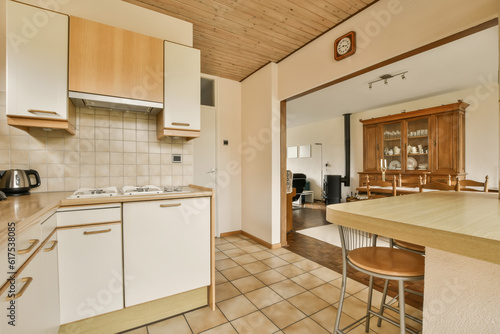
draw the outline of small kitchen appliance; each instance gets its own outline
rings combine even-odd
[[[13,196],[28,195],[31,188],[37,187],[41,185],[41,182],[39,174],[37,171],[32,169],[29,170],[13,169],[8,170],[0,171],[0,191],[4,192],[8,196]],[[35,183],[32,183],[30,176],[34,176],[35,180]]]

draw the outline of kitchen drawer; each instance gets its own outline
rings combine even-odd
[[[41,242],[48,238],[52,232],[56,229],[57,225],[57,216],[54,211],[50,216],[41,223]]]
[[[113,204],[111,205],[88,206],[74,207],[65,207],[58,209],[57,216],[57,227],[78,225],[82,225],[100,223],[105,223],[121,221],[121,204]]]
[[[16,242],[16,259],[15,270],[17,271],[22,265],[35,251],[39,247],[43,241],[42,239],[41,232],[40,223],[37,223],[28,228],[27,229],[17,233]]]

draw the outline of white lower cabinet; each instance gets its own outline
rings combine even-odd
[[[211,210],[209,197],[196,198],[128,203],[124,203],[123,209],[124,274],[127,281],[125,288],[125,307],[142,303],[210,285],[210,228]]]
[[[123,308],[122,247],[121,223],[78,227],[58,230],[59,250],[59,274],[60,296],[60,322],[63,324],[98,315],[121,309]]]
[[[1,333],[6,334],[31,334],[35,333],[44,334],[51,334],[58,333],[59,327],[59,296],[57,271],[57,241],[55,233],[34,258],[32,258],[28,264],[15,281],[15,284],[8,288],[0,298],[1,307],[6,313],[1,322]],[[17,298],[11,302],[5,299],[14,293]],[[12,320],[15,327],[8,323]]]

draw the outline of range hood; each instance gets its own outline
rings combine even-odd
[[[76,107],[91,108],[95,108],[117,110],[150,113],[157,113],[163,109],[163,104],[157,102],[138,100],[93,94],[71,91],[69,91],[69,97]]]

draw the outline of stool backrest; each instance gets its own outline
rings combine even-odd
[[[342,226],[339,225],[339,232],[342,246],[342,250],[344,257],[347,257],[348,252],[355,249],[363,247],[372,247],[376,246],[377,235],[348,227]]]

